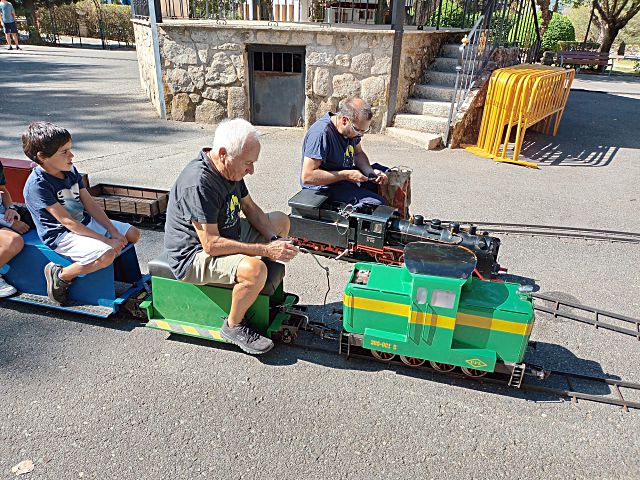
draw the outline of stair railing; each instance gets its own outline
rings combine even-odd
[[[456,67],[456,74],[455,85],[448,117],[447,127],[444,138],[445,145],[449,144],[449,135],[453,117],[461,108],[468,96],[470,91],[476,84],[482,72],[488,61],[491,49],[488,39],[488,29],[484,28],[485,15],[480,15],[477,19],[469,34],[465,36],[462,40],[458,50],[458,63]]]

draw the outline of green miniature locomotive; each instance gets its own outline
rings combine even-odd
[[[530,293],[523,291],[519,284],[484,280],[472,275],[476,265],[475,254],[462,247],[416,242],[405,247],[403,266],[363,263],[356,264],[344,292],[343,332],[341,340],[341,352],[349,354],[354,346],[369,350],[379,360],[391,361],[397,354],[406,365],[419,366],[428,362],[437,371],[450,371],[459,366],[465,375],[478,377],[490,372],[508,373],[519,386],[525,367],[522,363],[534,322],[533,303]]]

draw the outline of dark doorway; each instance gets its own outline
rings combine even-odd
[[[253,45],[248,47],[249,59],[250,85],[251,121],[257,125],[290,126],[302,126],[304,117],[305,51],[304,47],[296,47],[265,45]]]

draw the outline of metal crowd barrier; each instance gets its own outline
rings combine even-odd
[[[499,69],[493,72],[489,85],[477,145],[465,147],[472,153],[501,162],[512,163],[537,168],[537,164],[518,159],[527,129],[531,128],[542,133],[549,134],[554,117],[553,136],[557,132],[576,70],[538,65],[521,65]],[[515,140],[510,141],[515,127]],[[514,147],[510,153],[510,145]]]

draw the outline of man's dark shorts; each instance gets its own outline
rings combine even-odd
[[[14,22],[10,23],[4,23],[4,30],[5,34],[13,33],[17,34],[18,33],[16,23]]]

